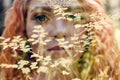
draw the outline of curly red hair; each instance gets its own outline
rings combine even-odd
[[[107,17],[102,4],[101,1],[102,0],[95,0],[97,4],[95,5],[94,5],[88,1],[86,0],[79,0],[79,2],[83,3],[83,6],[86,11],[92,13],[97,12],[102,14],[99,16],[103,17],[104,20],[106,24],[104,25],[100,24],[102,25],[102,30],[96,30],[95,33],[99,38],[100,40],[103,44],[101,48],[99,50],[95,47],[96,50],[94,51],[98,54],[102,54],[105,55],[108,61],[111,65],[113,68],[114,66],[114,62],[116,58],[117,54],[116,55],[117,48],[115,43],[113,39],[114,39],[114,28],[112,24]],[[7,14],[5,20],[5,25],[6,27],[4,31],[2,36],[6,38],[13,38],[13,36],[21,35],[23,37],[27,37],[26,34],[25,27],[26,23],[27,11],[27,6],[29,6],[29,2],[32,0],[15,0],[13,5],[7,12]],[[4,68],[3,67],[2,72],[5,75],[3,75],[5,78],[5,80],[18,80],[22,78],[22,80],[24,80],[25,79],[23,73],[22,75],[21,71],[14,69],[8,69]],[[10,55],[13,54],[12,49],[9,48],[3,51],[2,52],[0,59],[0,63],[14,64],[17,63],[17,60],[13,57]],[[104,52],[108,51],[107,52],[107,53]],[[116,79],[118,80],[117,77]],[[97,47],[99,47],[98,45]]]

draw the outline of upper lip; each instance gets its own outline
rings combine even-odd
[[[64,48],[59,46],[55,46],[46,50],[49,50],[47,51],[58,50],[64,50]]]

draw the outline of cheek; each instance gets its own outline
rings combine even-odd
[[[45,31],[48,33],[50,34],[48,35],[52,35],[52,32],[56,30],[56,28],[54,24],[52,23],[47,23],[49,24],[45,24],[44,27]]]
[[[30,37],[33,33],[34,28],[35,24],[31,22],[27,22],[26,30],[27,32],[27,36]]]

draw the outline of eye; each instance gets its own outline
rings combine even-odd
[[[77,17],[74,15],[68,15],[68,18],[75,19]]]
[[[38,15],[40,16],[36,16],[34,19],[39,22],[44,22],[48,20],[48,17],[45,15]]]
[[[85,16],[81,16],[81,20],[85,20],[87,18]]]

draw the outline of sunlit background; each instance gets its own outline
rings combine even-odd
[[[103,2],[105,6],[106,11],[108,15],[111,19],[111,21],[112,19],[115,25],[119,30],[120,26],[120,0],[103,0]],[[9,8],[10,6],[11,8],[13,0],[0,0],[0,36],[2,34],[2,30],[3,31],[5,26],[4,25],[4,19],[5,13]]]

